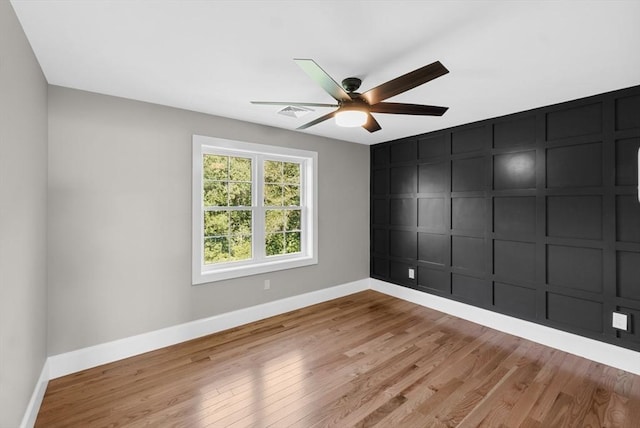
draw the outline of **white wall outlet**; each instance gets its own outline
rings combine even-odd
[[[623,313],[615,312],[613,312],[612,322],[612,326],[617,329],[627,331],[628,329],[628,315]]]
[[[408,271],[408,277],[411,279],[415,279],[415,272],[413,268],[409,268]]]
[[[270,281],[271,280],[268,279],[264,280],[264,290],[270,290]]]

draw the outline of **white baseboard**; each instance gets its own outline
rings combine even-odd
[[[287,298],[198,320],[85,348],[49,357],[49,374],[51,379],[140,354],[200,337],[305,307],[365,290],[369,288],[369,278]]]
[[[436,310],[482,325],[538,343],[636,374],[640,376],[640,352],[631,350],[534,323],[494,312],[452,300],[374,279],[370,279],[370,289]]]
[[[20,428],[32,428],[34,425],[45,394],[49,379],[49,363],[46,359],[42,370],[31,397],[20,425]]]

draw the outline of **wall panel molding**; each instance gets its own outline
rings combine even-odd
[[[625,89],[372,146],[371,181],[376,189],[383,189],[391,173],[391,193],[387,208],[389,221],[376,221],[372,226],[372,277],[576,334],[640,351],[640,204],[637,199],[638,171],[636,156],[640,143],[640,86]],[[613,311],[628,313],[631,329],[622,331],[612,328],[611,321]],[[385,202],[375,191],[372,195],[372,210],[375,218],[384,220]],[[395,238],[386,245],[381,231],[388,231]],[[408,278],[409,269],[416,271],[416,278]]]

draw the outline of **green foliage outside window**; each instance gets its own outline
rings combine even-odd
[[[251,183],[252,178],[251,171],[251,159],[243,158],[204,154],[203,159],[203,201],[205,207],[248,206],[252,206]]]
[[[264,161],[264,206],[274,208],[265,210],[265,247],[267,256],[296,253],[301,252],[301,216],[300,203],[301,199],[300,188],[300,164],[290,162]]]
[[[251,183],[252,178],[251,159],[246,158],[204,154],[203,159],[203,203],[205,207],[204,216],[204,261],[207,264],[252,259],[252,214],[251,210],[219,209],[226,207],[240,207],[252,205]]]
[[[204,258],[205,264],[245,260],[251,259],[252,244],[251,239],[251,235],[241,236],[243,235],[231,235],[233,236],[211,237],[204,238]]]
[[[210,264],[252,259],[252,211],[240,208],[252,206],[252,162],[251,158],[205,154],[203,158],[203,203],[205,210],[203,214],[204,230],[204,264]],[[265,252],[267,256],[274,256],[301,252],[301,165],[294,162],[264,161],[263,203],[265,208]]]

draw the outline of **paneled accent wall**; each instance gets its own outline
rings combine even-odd
[[[640,204],[637,193],[637,152],[640,145],[640,86],[371,146],[371,277],[376,278],[640,351]],[[624,312],[630,317],[629,332],[612,328],[612,312]]]

